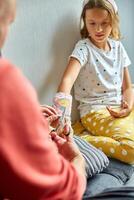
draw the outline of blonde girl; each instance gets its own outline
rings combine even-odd
[[[68,65],[65,71],[56,96],[57,100],[61,95],[63,99],[71,98],[70,92],[74,84],[75,97],[79,102],[79,107],[81,120],[83,127],[87,130],[86,134],[80,136],[102,150],[109,156],[130,164],[134,164],[134,111],[133,107],[134,103],[134,98],[132,90],[132,86],[128,68],[131,62],[120,40],[121,38],[119,27],[119,18],[117,5],[114,0],[86,0],[83,4],[83,8],[81,16],[81,40],[78,41],[70,57]],[[69,116],[70,112],[66,114]]]

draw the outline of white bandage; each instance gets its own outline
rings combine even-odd
[[[58,111],[59,109],[63,115],[63,113],[64,111],[64,115],[67,117],[70,117],[71,113],[72,105],[72,96],[70,94],[66,94],[62,92],[58,92],[54,97],[53,102],[55,109],[56,107]]]

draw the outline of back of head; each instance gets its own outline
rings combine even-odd
[[[16,8],[16,0],[0,0],[0,47],[1,49],[5,41],[10,23],[14,21]]]
[[[120,37],[119,20],[118,9],[116,4],[114,0],[84,0],[83,4],[83,8],[81,16],[81,30],[80,34],[81,32],[81,37],[83,38],[87,38],[89,34],[88,33],[85,22],[86,10],[91,9],[97,8],[107,10],[109,14],[111,21],[112,30],[110,36],[112,38],[117,40],[120,39],[121,35]]]
[[[7,15],[13,13],[11,14],[15,14],[16,2],[16,0],[0,0],[0,19],[1,19],[7,16]]]

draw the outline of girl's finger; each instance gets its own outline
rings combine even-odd
[[[110,112],[111,111],[111,107],[110,106],[106,106],[106,109]]]
[[[118,115],[120,114],[115,111],[109,109],[109,114],[110,112],[111,116],[116,117],[120,116]]]
[[[122,105],[123,108],[128,108],[128,103],[127,102],[123,100]]]

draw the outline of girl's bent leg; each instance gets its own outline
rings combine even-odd
[[[98,148],[105,152],[107,156],[118,159],[122,161],[130,164],[134,164],[134,108],[133,110],[130,114],[130,115],[124,118],[112,118],[106,109],[95,112],[90,113],[85,116],[81,119],[83,125],[86,129],[92,133],[92,137],[91,135],[86,135],[82,137],[87,141],[91,143]]]

